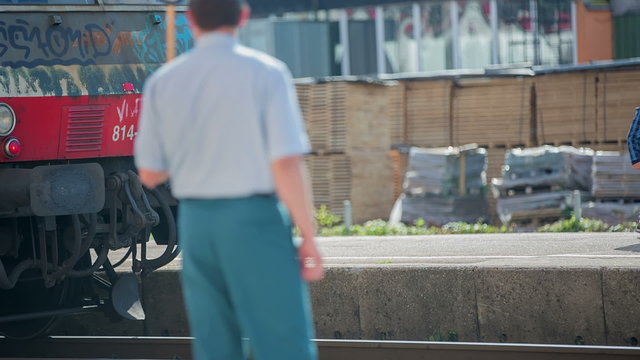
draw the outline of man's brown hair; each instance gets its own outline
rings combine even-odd
[[[242,7],[245,2],[244,0],[190,0],[189,6],[193,16],[193,18],[197,26],[204,30],[215,30],[221,27],[229,26],[234,27],[239,25],[241,15]]]

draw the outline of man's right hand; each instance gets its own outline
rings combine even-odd
[[[318,251],[313,238],[305,238],[303,242],[298,249],[298,253],[301,269],[301,275],[304,280],[308,282],[313,282],[322,280],[324,276],[324,272],[322,259]]]

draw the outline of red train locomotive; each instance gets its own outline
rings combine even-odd
[[[113,310],[126,317],[137,318],[144,316],[135,301],[138,278],[170,262],[178,253],[175,219],[175,201],[166,187],[152,191],[142,188],[135,172],[131,155],[136,134],[142,87],[147,76],[165,62],[165,4],[158,0],[0,0],[0,334],[16,338],[28,338],[44,332],[56,317],[88,309]],[[176,48],[183,52],[194,44],[179,3],[176,21]],[[164,253],[153,259],[147,258],[146,245],[150,240],[166,247]],[[132,273],[121,275],[113,269],[123,263],[132,264]]]

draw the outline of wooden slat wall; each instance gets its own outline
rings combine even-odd
[[[519,144],[528,145],[530,140],[531,98],[531,90],[532,82],[531,78],[512,78],[490,79],[487,78],[477,79],[459,80],[454,91],[453,104],[453,126],[452,130],[453,146],[459,146],[472,143],[484,145],[510,145]]]

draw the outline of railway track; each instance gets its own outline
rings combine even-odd
[[[504,360],[508,359],[525,360],[531,359],[542,360],[579,360],[635,360],[640,359],[640,348],[621,347],[543,345],[470,343],[416,342],[376,341],[321,340],[316,340],[320,354],[320,360],[412,360],[430,359],[463,360]],[[190,338],[110,337],[54,337],[30,342],[17,342],[0,338],[0,358],[63,358],[88,359],[103,358],[138,359],[190,359]]]

